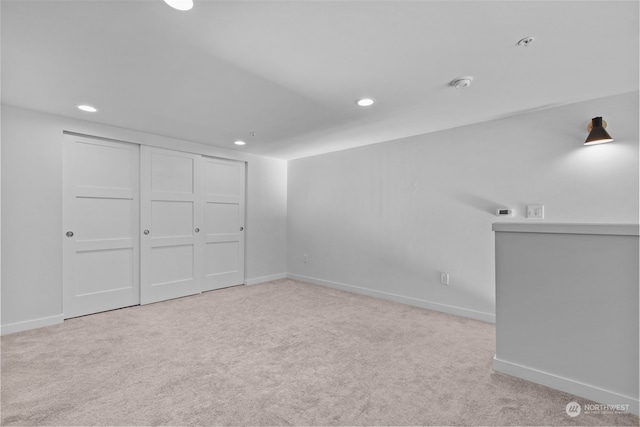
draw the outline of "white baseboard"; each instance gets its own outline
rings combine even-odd
[[[640,407],[639,400],[635,398],[587,384],[514,363],[505,361],[494,357],[493,366],[495,371],[503,373],[539,384],[568,393],[598,402],[607,405],[629,405],[629,412],[639,416]]]
[[[59,315],[36,319],[19,322],[3,325],[1,327],[0,335],[5,335],[28,330],[33,329],[49,326],[62,323],[64,319],[63,314]]]
[[[360,287],[352,285],[324,280],[290,273],[287,273],[287,278],[310,283],[329,287],[350,292],[397,302],[428,309],[447,313],[492,323],[495,323],[495,315],[493,314],[475,311],[459,307],[442,304],[425,300]]]
[[[256,284],[268,282],[276,280],[288,278],[286,273],[280,273],[278,274],[272,275],[259,277],[245,280],[245,285],[256,285]]]

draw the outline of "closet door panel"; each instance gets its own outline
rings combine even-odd
[[[141,303],[145,304],[199,293],[202,273],[202,240],[199,233],[202,221],[201,166],[200,156],[192,154],[150,147],[142,147],[141,158],[141,178],[142,202]]]
[[[152,212],[151,225],[155,238],[188,237],[192,236],[195,228],[194,219],[194,203],[190,201],[189,202],[173,201],[152,201],[151,212]]]
[[[204,260],[204,275],[203,290],[212,290],[237,285],[244,283],[244,233],[245,211],[245,163],[211,158],[203,157],[204,178],[203,182],[204,194],[204,237],[205,241]]]
[[[67,134],[64,139],[63,171],[63,309],[65,318],[74,317],[139,304],[140,299],[139,274],[139,145]]]
[[[240,219],[240,207],[238,204],[230,203],[217,203],[208,201],[206,204],[205,213],[205,227],[208,236],[232,235],[238,233],[239,229],[242,225]]]

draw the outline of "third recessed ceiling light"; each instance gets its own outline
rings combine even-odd
[[[472,80],[473,82],[473,77],[471,76],[465,76],[457,78],[450,82],[450,85],[456,88],[456,89],[465,88],[471,85]]]
[[[373,99],[369,98],[361,98],[356,101],[356,104],[359,106],[364,107],[373,105],[375,102]]]
[[[528,37],[526,37],[518,41],[517,45],[520,46],[527,47],[532,43],[534,42],[535,38],[536,37],[530,36]]]
[[[182,11],[187,11],[193,8],[193,0],[164,0],[166,4],[170,6],[175,9]]]
[[[78,109],[85,112],[94,113],[98,111],[96,107],[86,104],[81,104],[76,106]]]

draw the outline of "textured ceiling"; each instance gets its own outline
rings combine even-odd
[[[2,103],[264,155],[290,159],[450,128],[542,108],[638,90],[639,13],[637,1],[210,1],[196,0],[193,10],[179,13],[158,0],[128,1],[1,1]],[[447,84],[454,78],[466,75],[476,77],[468,89],[454,89]],[[78,103],[93,103],[100,111],[92,116],[74,109]],[[378,103],[365,109],[353,103],[361,96],[372,96]],[[519,39],[533,35],[536,41],[529,47],[516,46]],[[231,143],[244,138],[248,144],[240,149]]]

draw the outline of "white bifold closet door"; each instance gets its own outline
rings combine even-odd
[[[139,304],[140,300],[139,273],[139,145],[83,137],[69,134],[64,136],[63,159],[63,309],[65,319],[72,317]]]
[[[143,146],[141,153],[141,303],[145,304],[199,293],[201,289],[203,249],[201,227],[202,229],[201,159],[199,155]]]
[[[205,240],[204,255],[204,278],[202,286],[203,291],[212,290],[244,283],[244,234],[245,212],[245,163],[212,158],[203,157],[204,236]]]

